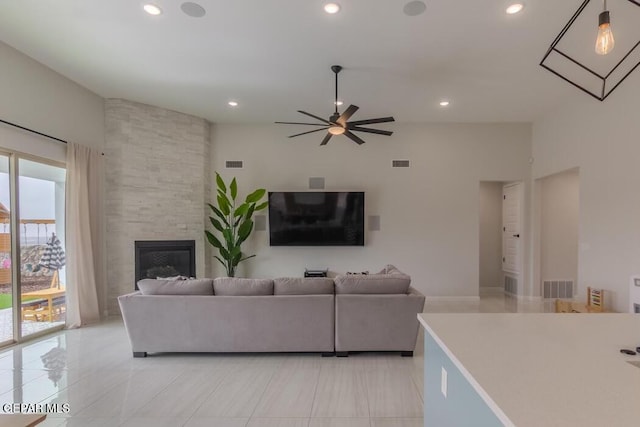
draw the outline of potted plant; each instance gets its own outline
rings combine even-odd
[[[220,256],[214,256],[225,268],[228,277],[234,277],[236,268],[239,263],[255,256],[242,253],[241,248],[242,243],[248,238],[253,230],[254,224],[252,217],[255,212],[265,209],[268,205],[268,201],[258,204],[266,193],[266,189],[257,189],[249,194],[242,203],[238,205],[237,196],[237,183],[234,177],[228,187],[216,171],[217,199],[217,207],[210,203],[208,205],[215,215],[208,218],[216,231],[220,233],[220,239],[208,230],[204,231],[210,244],[218,250]]]

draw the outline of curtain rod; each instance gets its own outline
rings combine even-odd
[[[48,138],[52,140],[66,144],[68,143],[68,141],[37,131],[17,124],[1,119],[0,118],[0,122],[29,132],[35,134]],[[104,152],[100,154],[104,156]]]
[[[28,128],[17,124],[0,119],[0,122],[32,133],[60,142],[67,144],[67,141],[47,134]]]

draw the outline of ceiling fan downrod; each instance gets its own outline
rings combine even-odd
[[[335,114],[338,115],[338,73],[342,70],[342,66],[338,65],[333,65],[332,67],[331,65],[331,69],[335,74],[335,99],[334,103],[335,109]]]

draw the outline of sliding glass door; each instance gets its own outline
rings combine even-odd
[[[64,245],[65,169],[31,160],[19,159],[18,166],[19,175],[18,188],[20,235],[20,267],[22,336],[27,336],[51,327],[64,324],[65,306],[65,256]]]
[[[65,293],[65,173],[64,167],[10,153],[0,157],[0,323],[0,345],[17,341],[21,339],[64,324],[66,308]]]
[[[13,259],[12,255],[11,222],[11,211],[10,170],[9,172],[10,159],[8,155],[0,154],[0,345],[12,343],[14,339],[13,307],[14,303],[13,299],[14,289],[12,277],[12,269]]]

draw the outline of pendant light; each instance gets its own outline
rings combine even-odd
[[[595,47],[595,52],[600,55],[605,55],[609,53],[613,50],[615,43],[613,34],[611,29],[610,18],[610,13],[607,9],[607,1],[604,0],[604,10],[599,14],[598,25],[598,32]]]

